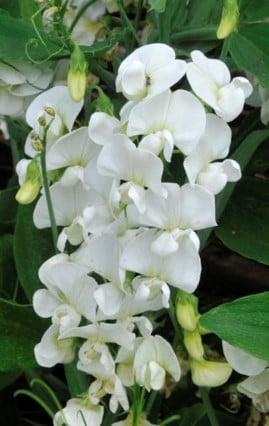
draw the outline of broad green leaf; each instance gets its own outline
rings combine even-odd
[[[265,264],[269,265],[269,183],[258,179],[247,177],[242,180],[237,186],[218,225],[215,231],[217,236],[227,247],[243,256]]]
[[[150,10],[154,10],[159,13],[160,13],[164,12],[166,7],[167,1],[168,0],[149,0]]]
[[[202,315],[200,322],[203,327],[214,333],[220,338],[252,355],[262,359],[269,360],[269,292],[265,292],[258,294],[244,297],[228,303],[223,304]]]
[[[232,57],[238,68],[243,69],[247,71],[256,76],[260,84],[264,87],[269,87],[269,57],[257,46],[250,40],[238,32],[233,32],[230,37],[230,52]]]
[[[40,230],[36,229],[33,223],[33,212],[34,204],[29,205],[20,205],[18,208],[17,216],[14,239],[14,251],[15,259],[19,280],[29,301],[31,301],[33,293],[39,288],[42,287],[38,277],[38,270],[42,263],[54,254],[51,233],[51,229],[44,229]]]
[[[31,21],[32,17],[34,19],[35,23],[39,28],[41,27],[42,19],[42,14],[38,13],[39,9],[37,2],[30,0],[32,1],[19,0],[19,4],[20,14],[23,20],[27,21]]]
[[[0,8],[3,9],[4,9],[9,12],[12,16],[17,17],[19,17],[19,7],[18,0],[0,0]]]
[[[14,304],[3,299],[0,299],[0,345],[1,349],[0,354],[0,371],[3,372],[14,371],[20,369],[26,369],[35,367],[37,365],[34,356],[33,350],[35,345],[39,342],[48,322],[38,318],[31,308],[27,306]]]
[[[268,22],[264,23],[259,23],[240,27],[240,34],[248,40],[250,41],[259,49],[269,57],[269,47],[268,43],[269,33],[269,23]],[[269,15],[269,1],[268,3],[268,17]]]
[[[68,53],[64,48],[60,41],[51,40],[51,38],[44,32],[40,32],[38,34],[30,23],[17,19],[11,16],[5,10],[0,10],[0,26],[1,30],[0,35],[0,60],[8,61],[11,60],[19,60],[28,62],[31,61],[42,61],[54,56],[68,54]]]
[[[215,23],[216,24],[220,22],[222,12],[223,4],[223,0],[202,0],[204,1],[198,0],[191,0],[188,5],[188,13],[187,22],[192,25],[203,25]]]

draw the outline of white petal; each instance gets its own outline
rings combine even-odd
[[[245,375],[252,376],[256,375],[260,373],[265,369],[267,365],[267,361],[257,358],[231,345],[227,342],[223,340],[222,344],[225,357],[234,370],[241,374]]]

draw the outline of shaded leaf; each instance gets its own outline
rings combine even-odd
[[[168,0],[149,0],[150,10],[154,10],[159,13],[160,13],[164,12],[166,7],[167,1]]]
[[[54,254],[51,232],[51,229],[36,229],[33,223],[33,214],[34,204],[28,205],[20,205],[18,208],[17,216],[14,239],[14,251],[15,259],[19,280],[29,301],[31,301],[33,293],[39,288],[42,287],[38,277],[38,270],[42,263]]]
[[[34,357],[33,348],[39,342],[42,335],[46,328],[47,322],[36,316],[30,307],[23,305],[17,305],[3,299],[0,299],[0,345],[1,349],[0,354],[0,371],[5,372],[31,368],[37,365]]]
[[[237,186],[231,198],[215,232],[217,236],[227,247],[243,256],[265,264],[269,265],[269,183],[250,177],[246,177]]]

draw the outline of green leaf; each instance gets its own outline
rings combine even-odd
[[[13,250],[13,235],[10,234],[6,234],[0,237],[0,294],[4,297],[8,298],[12,298],[15,292],[17,281],[17,275],[14,261]]]
[[[241,0],[240,5],[240,13],[242,10],[242,20],[254,21],[266,18],[269,16],[269,5],[268,0],[259,0],[258,5],[257,4],[257,0]]]
[[[233,154],[231,158],[239,162],[242,172],[260,145],[269,137],[269,130],[258,130],[252,132],[244,139],[240,145]],[[218,221],[222,215],[231,196],[234,190],[237,183],[228,183],[224,190],[216,196],[216,217]],[[204,246],[211,232],[210,228],[209,230],[204,230],[199,232],[199,236],[201,241],[201,247]]]
[[[206,411],[204,405],[200,403],[196,403],[189,407],[185,408],[182,410],[180,410],[181,418],[180,422],[180,426],[188,426],[193,425],[191,426],[196,426],[199,421],[206,415]]]
[[[66,364],[65,364],[64,368],[69,390],[72,397],[76,397],[86,391],[89,385],[89,380],[87,375],[83,372],[78,370],[76,366],[77,364],[77,360],[74,361],[70,363]]]
[[[0,390],[4,389],[14,382],[22,373],[22,371],[20,370],[16,370],[11,372],[0,373]]]
[[[0,299],[0,345],[1,349],[0,354],[0,371],[3,372],[14,371],[20,369],[26,369],[35,367],[37,364],[35,360],[33,350],[35,345],[39,342],[44,331],[47,325],[47,321],[45,321],[36,316],[30,307],[27,306],[14,304],[3,299]]]
[[[258,179],[247,177],[242,180],[237,186],[230,200],[218,226],[215,231],[217,236],[227,247],[243,256],[265,264],[269,265],[269,183]]]
[[[256,76],[260,84],[264,87],[269,87],[269,56],[264,53],[254,42],[238,32],[233,32],[230,37],[230,52],[232,57],[238,68],[243,69],[247,71]]]
[[[36,229],[33,223],[33,214],[34,204],[28,205],[20,205],[18,208],[14,239],[14,252],[16,265],[19,278],[21,284],[29,301],[31,301],[33,293],[39,288],[42,287],[38,277],[38,270],[42,263],[54,254],[51,232],[51,229]]]
[[[61,44],[60,40],[51,39],[45,32],[39,31],[38,35],[30,23],[17,19],[11,16],[5,10],[0,10],[0,26],[1,30],[0,35],[0,60],[10,61],[11,60],[19,60],[27,62],[32,61],[43,61],[53,56],[56,57],[60,55],[68,54],[68,53]]]
[[[36,13],[39,11],[39,7],[37,3],[35,1],[31,1],[19,0],[20,16],[21,14],[22,19],[26,21],[30,21],[32,17],[33,18],[34,18],[36,25],[38,22],[38,27],[40,28],[42,21],[41,13]]]
[[[80,46],[81,50],[83,51],[85,55],[89,55],[91,57],[102,55],[105,53],[110,49],[117,43],[122,40],[129,34],[129,30],[125,28],[124,31],[121,27],[121,29],[114,29],[110,36],[105,39],[104,41],[96,42],[90,46]],[[91,66],[91,64],[88,65]]]
[[[160,13],[164,12],[166,7],[167,1],[168,0],[149,0],[150,10],[154,10],[159,13]]]
[[[269,48],[268,44],[269,32],[269,23],[259,23],[250,25],[240,27],[240,34],[248,40],[250,41],[259,49],[269,57]]]
[[[223,1],[209,0],[191,0],[188,5],[188,15],[187,22],[193,25],[205,25],[215,23],[219,23],[221,17],[223,5]]]
[[[202,315],[200,321],[201,325],[218,336],[218,337],[258,358],[269,360],[269,292],[266,292],[258,294],[244,297],[228,303],[223,304]]]
[[[6,224],[15,222],[16,213],[17,209],[17,203],[15,200],[15,196],[18,189],[18,187],[12,187],[14,188],[9,188],[4,190],[0,190],[0,223],[2,224]]]

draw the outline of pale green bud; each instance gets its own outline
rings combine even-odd
[[[42,115],[38,117],[38,123],[39,123],[41,127],[45,127],[47,123],[46,120],[45,115]]]
[[[232,367],[228,363],[224,362],[219,362],[203,360],[198,360],[190,359],[190,365],[193,383],[198,386],[211,387],[215,387],[223,385],[229,378],[232,372]]]
[[[239,18],[239,11],[238,7],[237,0],[225,0],[224,3],[221,20],[217,31],[217,38],[220,39],[224,39],[229,36],[236,26]]]
[[[185,347],[187,350],[190,357],[196,360],[203,360],[204,354],[204,350],[201,337],[198,330],[192,331],[184,330],[184,343]]]
[[[45,112],[52,117],[55,117],[55,112],[54,108],[47,106],[45,106],[44,109]]]
[[[17,193],[15,197],[18,203],[23,204],[29,204],[38,196],[41,185],[41,180],[39,168],[36,157],[29,164],[27,168],[26,176],[25,180],[20,188]]]
[[[72,99],[76,102],[80,102],[84,98],[87,82],[87,63],[84,54],[76,43],[70,58],[68,74],[67,78],[69,93]]]
[[[198,322],[198,301],[197,297],[182,290],[179,290],[177,294],[176,301],[176,314],[178,322],[184,330],[194,331],[196,329]]]

